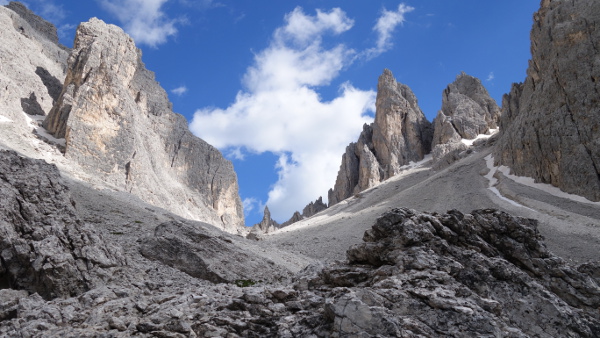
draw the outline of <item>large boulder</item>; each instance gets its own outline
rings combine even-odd
[[[542,0],[540,9],[534,16],[534,22],[531,34],[531,57],[525,83],[513,85],[512,91],[503,98],[503,111],[500,123],[500,137],[494,152],[495,162],[508,166],[515,175],[532,177],[538,182],[551,184],[569,193],[577,194],[595,201],[600,200],[600,56],[597,49],[600,38],[600,2],[592,0],[568,1]]]
[[[78,218],[67,187],[65,186],[56,167],[41,160],[24,158],[11,151],[0,151],[0,288],[22,289],[32,293],[36,292],[45,298],[75,296],[96,286],[105,269],[125,264],[120,248],[106,243],[102,237]]]
[[[154,79],[154,74],[146,69],[141,60],[141,52],[135,45],[132,39],[116,26],[107,24],[95,18],[80,25],[77,31],[73,50],[68,60],[68,69],[63,91],[43,124],[56,138],[66,138],[65,156],[78,164],[86,171],[120,190],[125,190],[156,206],[163,207],[181,216],[210,223],[234,234],[243,229],[243,208],[238,192],[237,178],[230,161],[226,160],[217,149],[191,134],[185,118],[181,115],[173,113],[166,93]]]
[[[597,310],[600,305],[600,265],[589,263],[574,267],[547,251],[537,230],[537,221],[516,217],[496,210],[477,210],[467,215],[455,210],[442,214],[421,213],[400,207],[384,214],[364,236],[364,243],[353,246],[347,252],[348,264],[333,265],[324,269],[308,283],[310,289],[321,290],[330,286],[333,295],[325,307],[325,314],[333,322],[332,333],[336,336],[450,336],[457,337],[480,336],[549,336],[597,337],[600,333],[600,315]]]
[[[194,277],[217,283],[244,281],[253,283],[259,281],[272,281],[287,277],[288,271],[248,251],[233,243],[231,239],[214,233],[207,224],[188,222],[171,221],[163,223],[156,227],[154,234],[140,239],[140,253],[147,258],[158,261],[184,272]]]

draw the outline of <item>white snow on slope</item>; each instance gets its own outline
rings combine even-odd
[[[494,160],[491,154],[485,157],[487,168],[488,166],[489,172],[484,177],[489,180],[489,185],[488,189],[490,190],[501,199],[515,206],[525,208],[533,211],[533,210],[508,198],[504,197],[500,192],[495,186],[497,185],[498,181],[494,176],[497,171],[498,171],[498,167],[494,167]]]
[[[495,134],[499,131],[499,128],[495,128],[497,129],[491,129],[489,130],[489,134],[479,134],[476,138],[472,139],[462,139],[461,142],[468,146],[472,146],[475,141],[481,139],[485,139],[489,138]]]

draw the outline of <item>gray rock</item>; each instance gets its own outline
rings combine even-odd
[[[440,110],[435,118],[433,122],[434,133],[433,137],[432,146],[434,149],[436,145],[454,143],[461,141],[462,137],[458,132],[456,128],[453,126],[451,117],[445,115],[443,111]]]
[[[334,205],[347,198],[352,196],[354,189],[357,185],[359,180],[359,173],[360,159],[356,153],[356,143],[350,143],[346,148],[346,152],[342,155],[342,159],[334,187],[328,191],[328,196],[329,206]],[[370,126],[365,125],[364,128],[370,128]]]
[[[288,221],[284,222],[280,225],[280,228],[285,227],[300,221],[304,219],[303,215],[296,211]]]
[[[259,240],[262,235],[270,233],[276,230],[279,226],[279,224],[271,218],[270,212],[267,206],[265,206],[263,218],[260,223],[255,224],[252,228],[250,232],[246,237],[249,239]]]
[[[524,84],[514,84],[511,92],[504,97],[499,139],[493,155],[497,163],[508,166],[515,175],[532,177],[538,182],[551,184],[569,193],[577,194],[596,201],[600,199],[600,104],[598,99],[600,72],[597,43],[600,39],[600,2],[591,0],[571,2],[543,0],[541,8],[534,16],[534,22],[531,34],[531,49],[532,55]]]
[[[18,133],[31,133],[31,128],[23,112],[33,115],[46,115],[52,107],[56,90],[56,82],[49,83],[54,79],[58,79],[59,84],[65,76],[68,49],[57,42],[58,38],[55,27],[32,12],[19,2],[12,2],[5,6],[0,6],[0,60],[1,67],[0,76],[0,87],[2,91],[0,98],[0,104],[3,108],[0,114],[14,122],[12,128],[16,129]]]
[[[326,282],[345,280],[350,290],[332,301],[332,313],[335,322],[334,329],[340,336],[350,333],[357,335],[398,335],[419,334],[433,336],[443,333],[449,336],[504,336],[517,333],[522,336],[570,336],[593,337],[599,334],[600,316],[597,311],[600,300],[600,289],[597,281],[589,273],[590,269],[572,267],[548,251],[541,241],[535,220],[514,217],[506,213],[493,210],[478,210],[466,215],[454,210],[442,215],[421,213],[407,209],[396,209],[379,218],[373,228],[365,233],[364,243],[353,246],[347,253],[350,266],[335,266],[323,271]],[[387,318],[386,326],[371,322]],[[365,298],[365,293],[373,290],[375,295]],[[351,306],[357,311],[344,311]]]
[[[452,143],[440,144],[436,145],[432,151],[432,158],[433,162],[432,169],[436,170],[440,170],[446,168],[451,164],[469,155],[472,151],[469,146],[461,142],[450,142]]]
[[[7,5],[5,7],[15,12],[28,23],[35,33],[36,35],[40,35],[41,39],[47,40],[55,44],[55,45],[59,45],[59,41],[57,33],[57,28],[53,25],[35,14],[24,5],[21,3],[16,1],[12,1]],[[34,35],[28,30],[22,26],[14,27],[23,33],[21,34]]]
[[[274,225],[278,228],[282,228],[290,225],[300,221],[307,218],[311,217],[320,212],[328,208],[328,206],[323,202],[322,197],[320,197],[313,202],[311,202],[303,209],[302,214],[295,212],[289,220],[285,222],[280,225]]]
[[[45,113],[41,106],[37,100],[37,98],[34,91],[30,93],[29,97],[21,98],[21,106],[23,110],[26,114],[33,115],[45,115]]]
[[[234,282],[238,280],[258,281],[275,280],[287,277],[288,272],[266,261],[260,259],[251,253],[237,246],[223,237],[214,235],[205,228],[207,224],[172,221],[160,224],[155,230],[154,235],[141,238],[140,251],[147,258],[158,261],[182,271],[194,277],[207,280],[215,283]]]
[[[152,288],[131,287],[125,295],[121,288],[103,287],[91,290],[78,297],[45,301],[36,295],[27,297],[17,292],[0,291],[0,308],[14,309],[6,320],[0,321],[0,335],[53,336],[100,336],[120,333],[124,336],[267,336],[360,337],[417,336],[436,337],[441,335],[454,337],[495,336],[527,337],[531,336],[554,337],[558,336],[595,337],[600,333],[600,315],[597,310],[600,303],[600,264],[588,263],[574,267],[548,252],[541,241],[536,222],[493,210],[479,210],[466,215],[454,210],[444,214],[430,214],[402,208],[385,213],[365,234],[364,242],[348,249],[346,262],[316,263],[299,272],[292,284],[238,287],[231,284],[200,286],[174,283],[167,287]],[[160,236],[180,237],[185,234],[188,239],[174,242],[173,250],[188,250],[193,241],[198,258],[211,255],[201,247],[215,248],[221,245],[194,226],[179,224]],[[228,270],[237,270],[231,262],[223,262]],[[197,260],[195,267],[204,264]]]
[[[80,25],[77,31],[74,48],[68,60],[68,71],[62,93],[42,125],[57,138],[66,138],[65,156],[81,166],[86,171],[120,190],[127,191],[147,202],[167,209],[181,216],[210,223],[232,233],[243,231],[243,210],[238,191],[237,179],[231,162],[225,159],[219,151],[202,140],[192,135],[183,116],[174,113],[166,93],[154,79],[154,74],[146,69],[141,60],[141,51],[135,47],[134,41],[119,28],[94,19]]]
[[[383,169],[384,175],[382,179],[386,179],[395,175],[399,172],[399,167],[407,164],[411,161],[420,161],[431,149],[432,128],[431,124],[425,117],[419,106],[416,97],[409,87],[396,81],[391,72],[387,68],[379,78],[376,105],[376,113],[373,128],[372,142],[375,155]]]
[[[316,201],[312,202],[311,202],[303,209],[302,214],[303,217],[307,218],[311,217],[320,212],[326,209],[327,209],[327,205],[323,202],[322,197],[319,197]]]
[[[490,97],[488,92],[479,79],[468,75],[463,72],[457,76],[455,81],[449,85],[444,91],[442,97],[442,109],[438,114],[434,122],[435,127],[432,146],[446,143],[454,141],[458,137],[466,139],[474,139],[477,135],[488,133],[489,129],[495,129],[500,115],[500,109],[495,101]]]
[[[62,297],[77,295],[93,287],[98,281],[103,269],[123,265],[125,261],[119,248],[105,243],[103,238],[80,220],[77,215],[68,191],[54,165],[50,165],[41,160],[34,160],[20,157],[14,152],[0,151],[0,234],[0,255],[1,259],[0,272],[0,281],[7,287],[35,292],[46,298]]]
[[[424,155],[431,151],[432,127],[419,107],[416,97],[409,87],[396,81],[387,68],[379,78],[375,120],[371,125],[365,125],[358,141],[349,145],[346,149],[334,187],[328,194],[329,207],[399,173],[400,167],[412,161],[418,161],[423,159]]]

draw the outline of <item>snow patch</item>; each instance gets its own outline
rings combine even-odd
[[[34,129],[36,133],[42,137],[47,139],[51,143],[57,144],[62,146],[66,146],[66,139],[62,138],[60,139],[56,138],[49,133],[45,128],[41,127],[40,122],[44,120],[47,116],[31,115],[27,114],[23,112],[29,125]]]
[[[490,190],[501,199],[515,206],[520,207],[534,211],[534,210],[503,196],[500,192],[495,186],[497,185],[498,181],[494,176],[497,171],[498,171],[498,167],[494,167],[494,159],[491,154],[483,158],[486,160],[486,164],[489,170],[489,172],[484,177],[488,179],[489,183],[488,189]]]
[[[415,168],[418,168],[422,166],[429,161],[432,160],[432,154],[426,154],[422,160],[416,162],[410,161],[409,164],[405,165],[400,167],[400,170],[407,170]]]
[[[600,206],[600,202],[591,201],[586,198],[582,196],[567,193],[552,185],[543,183],[537,183],[533,178],[521,176],[517,176],[510,173],[510,168],[504,165],[497,167],[497,170],[501,172],[504,176],[512,180],[517,183],[537,189],[558,197],[568,199],[576,202],[585,203],[593,205]],[[492,165],[493,163],[493,156],[492,158]]]
[[[481,134],[477,135],[477,137],[473,139],[462,139],[461,142],[470,147],[471,146],[472,146],[475,141],[481,139],[488,139],[499,131],[499,128],[495,128],[497,129],[489,129],[489,134]]]
[[[13,122],[12,120],[2,115],[0,115],[0,123],[9,123]]]

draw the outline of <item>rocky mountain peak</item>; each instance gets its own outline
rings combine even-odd
[[[397,82],[390,70],[386,69],[380,77],[378,83],[375,120],[373,124],[373,135],[372,139],[374,152],[383,170],[384,175],[381,179],[386,179],[398,173],[399,167],[413,161],[421,160],[431,149],[431,125],[418,105],[418,100],[410,88],[406,85]]]
[[[482,84],[480,80],[465,73],[461,72],[453,83],[449,84],[447,88],[443,91],[442,100],[442,108],[436,117],[434,124],[433,146],[453,142],[462,139],[473,139],[480,134],[486,134],[491,129],[495,129],[500,115],[500,109],[495,101],[490,96],[487,90]]]
[[[141,52],[135,45],[133,40],[118,27],[94,18],[78,27],[73,50],[68,59],[68,69],[63,89],[56,103],[43,123],[44,127],[57,138],[66,138],[65,156],[115,188],[129,192],[150,203],[170,210],[182,216],[216,225],[225,230],[234,233],[243,230],[243,216],[241,200],[238,193],[237,178],[230,161],[226,160],[218,150],[190,133],[185,117],[172,112],[172,106],[166,93],[155,80],[153,73],[147,70],[141,60]]]
[[[420,108],[416,97],[410,88],[404,84],[398,83],[389,69],[385,69],[379,78],[375,119],[371,125],[365,125],[356,143],[351,143],[342,157],[342,163],[333,189],[329,191],[328,197],[330,206],[397,174],[402,166],[407,164],[411,161],[420,161],[431,149],[432,127]]]

